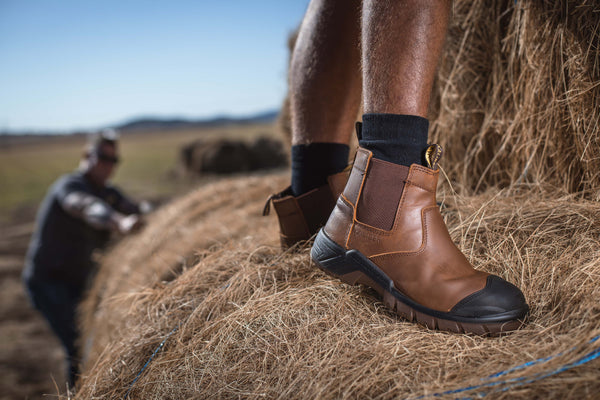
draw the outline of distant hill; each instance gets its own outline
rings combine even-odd
[[[119,125],[113,127],[124,133],[134,131],[178,129],[221,126],[231,124],[258,123],[266,123],[275,121],[280,110],[272,110],[245,117],[235,117],[223,115],[205,119],[194,120],[181,118],[177,119],[172,119],[154,118],[150,117],[146,118],[136,118]]]
[[[278,116],[280,110],[271,110],[248,116],[235,117],[227,115],[223,115],[202,119],[171,118],[149,117],[141,117],[133,118],[123,123],[106,125],[121,131],[121,133],[140,132],[154,130],[164,130],[197,128],[208,127],[215,127],[232,124],[263,123],[274,122]],[[36,142],[58,136],[86,135],[103,128],[100,128],[87,131],[82,130],[64,131],[45,131],[41,130],[31,131],[0,131],[0,146],[26,142]]]

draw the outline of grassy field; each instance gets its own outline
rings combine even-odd
[[[201,138],[227,137],[251,140],[261,135],[276,136],[276,127],[271,124],[258,124],[254,125],[236,125],[214,128],[136,133],[127,134],[122,137],[120,150],[122,161],[114,177],[114,182],[135,198],[164,198],[180,192],[190,186],[190,180],[174,179],[172,172],[177,166],[179,150],[182,145]],[[51,139],[46,139],[31,143],[15,144],[0,148],[0,185],[2,192],[0,199],[0,222],[7,222],[14,213],[22,209],[35,208],[42,199],[50,184],[60,175],[71,171],[77,166],[86,138],[79,136],[58,136]]]

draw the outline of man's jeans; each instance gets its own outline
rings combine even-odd
[[[75,343],[77,339],[76,310],[78,304],[81,298],[82,288],[58,282],[40,281],[30,280],[25,282],[28,294],[34,306],[44,315],[53,331],[59,338],[67,354],[67,376],[69,380],[69,387],[74,387],[75,380],[78,370],[77,349]]]

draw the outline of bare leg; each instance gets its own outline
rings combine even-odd
[[[359,108],[361,88],[359,36],[360,32],[360,0],[312,0],[301,26],[292,59],[290,80],[292,119],[292,144],[306,144],[314,142],[348,143]]]
[[[397,0],[391,1],[365,0],[363,5],[362,24],[362,57],[364,90],[363,97],[365,113],[382,113],[416,115],[426,118],[435,73],[446,35],[451,0]]]
[[[361,0],[312,0],[300,28],[290,66],[290,96],[292,137],[291,160],[291,187],[271,196],[273,206],[278,214],[283,247],[289,247],[301,241],[310,239],[326,221],[345,182],[346,175],[342,173],[348,164],[350,136],[359,110],[361,98],[360,47],[360,28]],[[264,214],[268,213],[269,207],[265,206]]]
[[[286,228],[302,225],[317,228],[325,222],[338,196],[339,189],[335,189],[332,180],[347,164],[349,150],[347,146],[360,103],[362,84],[360,69],[360,36],[361,0],[312,0],[301,27],[291,63],[290,84],[292,119],[292,164],[291,189],[274,195],[273,205],[279,214],[283,240],[289,245],[300,238],[307,239],[317,230],[312,228],[302,234]],[[395,115],[376,115],[371,119],[363,117],[363,130],[360,144],[379,159],[405,165],[421,162],[421,154],[427,143],[427,119],[417,116],[426,114],[432,82],[444,37],[449,9],[449,1],[395,1],[378,2],[371,0],[366,2],[362,15],[362,44],[364,75],[369,86],[365,88],[364,99],[369,111],[375,113],[406,113],[399,123]],[[306,223],[293,219],[300,214]],[[296,213],[289,212],[299,207]]]

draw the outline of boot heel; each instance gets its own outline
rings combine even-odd
[[[373,279],[372,274],[365,273],[370,269],[363,266],[365,262],[362,255],[355,251],[347,251],[332,240],[321,229],[318,234],[311,250],[311,258],[319,268],[329,275],[334,277],[349,285],[354,285],[363,284],[375,290],[381,295],[386,291],[382,288],[389,286],[391,281],[387,277],[383,278],[380,277],[379,282]],[[375,276],[384,274],[380,273]]]
[[[352,260],[348,258],[347,251],[329,238],[321,228],[315,240],[311,252],[311,257],[316,264],[323,270],[331,275],[341,279],[344,276],[358,270],[353,264]],[[345,282],[348,283],[353,284],[356,282]]]
[[[330,239],[321,229],[318,234],[311,250],[311,257],[317,266],[327,274],[349,285],[366,284],[367,279],[362,272],[358,271],[351,266],[351,260],[347,259],[346,251]]]

